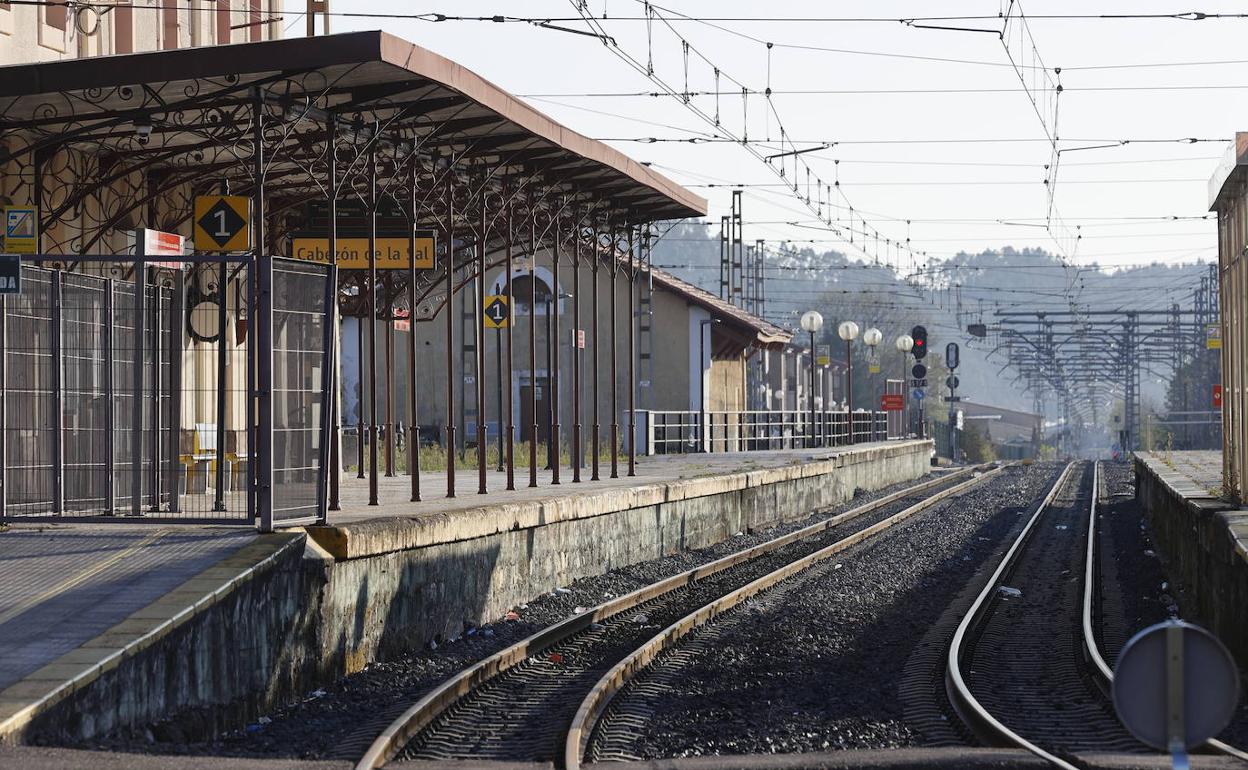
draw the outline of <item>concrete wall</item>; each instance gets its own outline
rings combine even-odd
[[[1145,509],[1158,548],[1171,580],[1181,588],[1184,617],[1202,625],[1219,637],[1235,656],[1241,670],[1248,670],[1248,615],[1243,611],[1248,602],[1248,511],[1239,511],[1215,498],[1193,496],[1182,488],[1184,479],[1177,474],[1171,474],[1155,460],[1136,458],[1137,500]]]
[[[544,501],[496,505],[451,513],[311,529],[312,540],[279,550],[261,570],[180,625],[162,634],[34,719],[19,737],[27,741],[84,739],[119,728],[139,726],[172,714],[178,717],[163,727],[166,737],[193,739],[229,729],[340,676],[356,672],[373,660],[394,656],[432,640],[458,636],[466,625],[495,621],[514,605],[580,578],[618,567],[720,542],[740,531],[763,529],[848,500],[857,488],[871,490],[921,476],[929,470],[930,442],[912,441],[862,447],[825,460],[796,462],[787,466],[587,492]]]

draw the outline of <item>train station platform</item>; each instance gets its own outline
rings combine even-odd
[[[28,524],[0,532],[0,743],[77,741],[178,716],[189,738],[229,729],[370,663],[430,642],[457,636],[468,626],[497,620],[514,607],[583,576],[723,541],[734,534],[797,519],[852,498],[856,490],[873,490],[921,476],[930,470],[932,442],[912,439],[827,449],[640,458],[636,476],[610,479],[605,465],[602,481],[551,485],[544,470],[535,489],[527,487],[527,470],[517,474],[517,491],[503,492],[503,475],[490,472],[490,495],[477,495],[475,470],[458,476],[459,497],[447,500],[432,474],[425,474],[425,501],[411,504],[408,477],[382,479],[380,507],[367,506],[367,481],[343,480],[343,511],[332,513],[329,525],[258,535],[252,528],[126,524]]]
[[[1222,498],[1222,454],[1217,451],[1138,452],[1135,457],[1136,497],[1146,511],[1156,546],[1172,582],[1177,584],[1179,601],[1185,617],[1200,623],[1220,637],[1236,657],[1241,670],[1248,671],[1248,618],[1242,611],[1248,604],[1248,510]]]

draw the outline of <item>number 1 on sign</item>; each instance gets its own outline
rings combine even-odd
[[[226,217],[226,211],[222,209],[214,212],[213,217],[217,220],[218,230],[214,235],[219,238],[228,239],[234,234],[227,230]]]

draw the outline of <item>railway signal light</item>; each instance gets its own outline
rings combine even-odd
[[[927,350],[927,331],[925,327],[921,325],[916,325],[911,331],[911,335],[913,342],[912,353],[915,359],[921,359],[925,357]]]

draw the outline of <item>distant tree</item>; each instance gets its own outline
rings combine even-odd
[[[996,452],[987,436],[972,424],[968,423],[961,435],[961,447],[967,462],[976,463],[990,462],[996,459]]]

